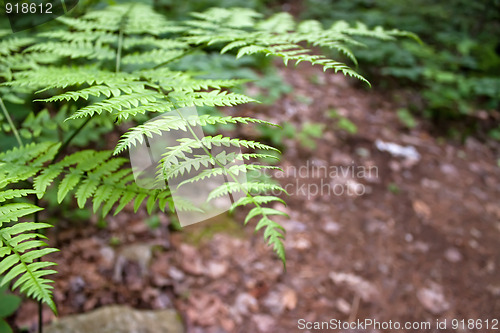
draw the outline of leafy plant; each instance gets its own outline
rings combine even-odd
[[[307,122],[303,124],[302,129],[297,136],[301,144],[305,147],[311,149],[316,149],[316,139],[321,138],[324,128],[324,124],[318,123],[313,123]]]
[[[13,314],[19,307],[21,303],[21,298],[8,292],[7,291],[7,286],[2,286],[4,287],[0,287],[0,332],[5,333],[12,333],[12,330],[8,323],[4,319]]]
[[[250,97],[229,90],[243,84],[247,80],[202,78],[192,71],[175,69],[176,62],[187,56],[213,52],[234,55],[238,58],[252,54],[281,57],[286,64],[306,62],[368,82],[345,64],[314,53],[302,44],[336,49],[356,61],[348,46],[357,45],[356,36],[366,36],[388,40],[408,34],[396,30],[386,31],[381,28],[370,30],[361,24],[354,27],[340,21],[325,30],[316,20],[296,24],[290,15],[281,12],[266,19],[252,10],[215,8],[202,13],[193,13],[193,19],[182,22],[168,21],[145,4],[125,4],[90,12],[80,17],[61,17],[57,20],[66,26],[58,30],[38,33],[29,39],[6,38],[2,40],[0,68],[4,96],[14,100],[18,95],[35,93],[35,102],[39,109],[48,109],[24,120],[25,128],[31,134],[21,137],[4,104],[1,109],[19,146],[0,154],[0,202],[0,241],[1,273],[6,273],[0,284],[5,285],[18,277],[12,286],[45,303],[55,312],[51,282],[46,276],[55,273],[52,262],[37,260],[57,250],[45,244],[41,231],[51,225],[37,221],[41,206],[26,202],[28,195],[40,200],[45,198],[51,185],[57,192],[57,203],[74,196],[80,209],[90,204],[104,216],[114,210],[115,215],[132,202],[136,211],[144,200],[149,214],[157,206],[163,211],[174,211],[171,189],[167,188],[152,190],[138,187],[127,159],[118,156],[152,135],[176,130],[192,134],[166,149],[158,169],[158,179],[163,181],[178,174],[188,173],[202,165],[212,167],[185,181],[189,183],[220,175],[225,175],[229,181],[211,191],[209,199],[237,192],[245,194],[231,207],[250,206],[244,224],[257,217],[256,230],[264,229],[264,238],[285,264],[284,228],[272,219],[285,213],[265,205],[272,202],[285,202],[280,198],[266,193],[270,190],[285,192],[278,184],[259,181],[238,182],[236,176],[241,172],[277,167],[258,164],[230,165],[232,160],[254,160],[268,157],[276,148],[259,142],[217,135],[199,137],[193,130],[193,126],[272,124],[256,118],[207,114],[192,118],[164,116],[140,125],[135,125],[158,114],[188,106],[232,106],[256,101]],[[86,149],[69,152],[70,143],[86,128],[101,128],[115,123],[120,129],[128,128],[113,150]],[[231,147],[244,150],[242,154],[213,153],[212,147]],[[35,214],[35,222],[18,222],[30,214]],[[176,210],[191,210],[193,205],[175,205]],[[54,131],[57,126],[61,132],[59,136],[41,133]]]
[[[263,138],[271,141],[274,146],[283,147],[285,139],[292,139],[297,141],[303,148],[314,149],[316,146],[316,139],[320,138],[323,134],[325,124],[309,122],[305,122],[300,128],[286,121],[280,128],[265,126],[258,127],[262,138]]]
[[[358,130],[357,126],[351,121],[347,118],[338,114],[339,113],[335,110],[331,110],[327,113],[329,117],[334,119],[337,120],[336,124],[335,124],[338,129],[343,130],[344,130],[350,134],[356,134]]]
[[[411,129],[417,126],[417,123],[415,119],[408,109],[403,108],[398,110],[397,111],[397,115],[401,123],[405,125],[407,128]]]

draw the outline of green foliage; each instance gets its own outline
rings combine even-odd
[[[278,100],[283,95],[291,92],[291,86],[283,80],[274,66],[271,58],[258,54],[237,59],[233,56],[229,54],[218,54],[197,52],[183,57],[171,66],[177,70],[186,70],[198,72],[200,78],[209,79],[244,79],[252,83],[257,88],[257,93],[253,93],[251,89],[247,89],[243,86],[236,86],[232,87],[233,91],[239,93],[247,93],[251,97],[265,104],[272,104]]]
[[[301,144],[303,146],[310,149],[316,149],[316,142],[315,140],[322,137],[324,128],[324,124],[318,123],[313,123],[307,122],[302,125],[302,130],[297,134],[297,138]]]
[[[335,110],[331,110],[327,112],[329,117],[334,119],[338,122],[335,124],[338,129],[343,130],[349,133],[350,134],[355,134],[359,131],[358,130],[357,126],[351,121],[347,118],[338,114],[339,113]]]
[[[64,137],[64,133],[72,132],[81,127],[85,120],[66,122],[65,121],[69,114],[76,111],[76,107],[66,104],[61,106],[60,110],[56,114],[52,114],[46,108],[36,113],[30,112],[19,126],[18,130],[22,138],[27,140],[46,141],[63,141]],[[109,132],[114,126],[113,121],[108,117],[101,116],[95,117],[94,121],[83,128],[79,134],[72,142],[73,145],[80,147],[86,147],[90,142],[99,144],[102,135]],[[5,135],[11,134],[12,130],[6,123],[3,129]],[[4,118],[0,113],[0,122]]]
[[[370,37],[386,40],[409,34],[396,30],[368,29],[363,25],[351,26],[341,21],[326,29],[317,21],[305,21],[297,25],[289,14],[281,13],[267,18],[249,9],[230,9],[216,8],[200,13],[194,13],[192,19],[180,22],[169,20],[142,3],[112,6],[77,17],[61,17],[57,19],[65,28],[36,34],[28,39],[4,38],[0,63],[1,91],[7,101],[22,103],[24,97],[34,97],[36,110],[17,122],[23,137],[28,143],[18,140],[18,147],[0,153],[0,203],[0,237],[1,273],[7,273],[0,284],[4,285],[19,276],[13,286],[46,303],[55,311],[50,282],[45,276],[54,273],[51,262],[37,261],[44,255],[57,250],[45,245],[39,231],[50,226],[46,223],[16,221],[43,208],[26,203],[26,196],[36,195],[41,201],[49,195],[59,203],[74,197],[80,209],[91,203],[95,212],[100,209],[104,217],[114,208],[115,215],[132,201],[136,211],[144,200],[149,214],[157,206],[163,211],[167,208],[174,210],[170,189],[149,190],[138,186],[126,159],[118,155],[152,135],[174,130],[189,132],[194,136],[179,139],[164,152],[158,171],[159,181],[208,166],[212,166],[184,182],[193,183],[206,178],[224,174],[229,180],[209,194],[208,201],[232,193],[241,192],[245,195],[233,207],[251,205],[245,224],[257,218],[256,230],[262,230],[265,239],[285,265],[284,229],[272,219],[285,213],[265,205],[274,202],[284,202],[279,198],[265,193],[287,193],[278,184],[257,179],[244,183],[238,181],[237,174],[277,167],[264,164],[230,164],[235,160],[268,160],[276,157],[277,149],[264,143],[219,135],[197,137],[192,126],[237,125],[246,126],[250,124],[274,126],[266,121],[250,117],[226,116],[212,112],[193,118],[160,117],[156,120],[138,125],[158,114],[186,106],[215,107],[233,106],[257,101],[234,88],[241,87],[247,81],[229,77],[203,77],[202,73],[182,68],[182,59],[201,55],[205,59],[220,53],[240,58],[246,55],[276,56],[282,58],[285,64],[306,62],[368,82],[344,63],[316,54],[303,44],[334,49],[356,61],[349,45],[360,45],[356,37]],[[67,148],[70,143],[75,144],[78,136],[91,138],[80,145],[99,140],[116,124],[128,128],[112,151],[87,149],[69,153]],[[306,123],[298,140],[305,142],[321,136],[322,126]],[[244,152],[211,154],[214,147],[233,147]],[[175,209],[193,209],[193,205],[176,203]],[[5,132],[17,134],[16,126],[10,126]],[[7,107],[2,107],[4,115],[8,115]]]
[[[391,193],[396,195],[400,193],[401,190],[400,190],[399,186],[395,183],[392,183],[388,184],[387,188]]]
[[[195,14],[196,19],[187,22],[192,28],[187,39],[190,43],[199,44],[220,44],[224,46],[220,53],[235,52],[237,58],[247,55],[259,53],[266,55],[273,55],[281,57],[285,64],[305,62],[322,66],[323,70],[332,69],[336,72],[340,71],[345,75],[355,77],[368,83],[365,79],[343,63],[329,59],[322,55],[311,54],[311,50],[303,47],[298,44],[304,42],[310,45],[329,48],[346,55],[351,60],[357,62],[355,57],[347,46],[361,44],[353,37],[364,36],[386,40],[394,39],[396,35],[414,37],[410,34],[396,30],[386,31],[380,27],[373,30],[368,29],[362,24],[352,27],[342,21],[334,24],[328,29],[324,29],[319,22],[311,20],[303,22],[297,25],[290,14],[284,13],[278,13],[266,20],[258,21],[260,15],[248,9],[229,9],[215,8],[202,13]],[[251,31],[249,27],[257,28]]]
[[[298,142],[303,147],[307,149],[316,149],[316,140],[322,137],[325,126],[320,123],[306,122],[300,126],[300,128],[289,122],[285,122],[282,126],[282,128],[275,128],[264,126],[258,127],[262,137],[272,142],[272,144],[279,146],[284,146],[284,139],[292,139]],[[262,159],[269,160],[269,156],[261,156]]]
[[[344,117],[340,117],[342,118],[339,118],[337,125],[339,129],[342,129],[346,131],[351,134],[356,134],[358,130],[356,125],[348,119]]]
[[[460,123],[466,126],[483,128],[475,125],[473,115],[479,110],[498,110],[500,106],[500,45],[497,37],[500,33],[500,3],[496,0],[475,1],[458,0],[451,2],[438,2],[427,0],[388,0],[376,1],[356,0],[332,1],[308,0],[305,5],[306,9],[303,14],[303,18],[319,19],[327,24],[341,20],[352,22],[361,21],[371,27],[380,25],[413,31],[420,36],[425,44],[421,45],[404,41],[401,47],[375,40],[366,40],[367,49],[354,47],[359,60],[372,65],[363,68],[363,73],[370,78],[376,77],[380,84],[398,88],[405,87],[413,93],[419,95],[421,102],[413,103],[416,99],[411,99],[408,104],[411,111],[422,115],[432,120],[438,125],[448,128],[455,126],[458,131]]]
[[[8,324],[4,319],[8,317],[14,313],[19,307],[21,303],[21,298],[17,296],[6,291],[8,286],[4,285],[3,287],[0,287],[0,332],[5,333],[10,333],[13,331]]]
[[[417,126],[417,123],[415,119],[408,109],[402,108],[397,111],[397,115],[401,123],[407,127],[407,128],[411,129]]]
[[[0,259],[0,274],[5,274],[0,283],[0,287],[5,285],[17,278],[11,289],[18,289],[34,299],[42,301],[49,305],[52,310],[56,312],[55,304],[52,299],[51,282],[46,276],[57,272],[46,268],[56,264],[46,261],[39,262],[38,258],[58,250],[47,246],[46,242],[39,240],[44,237],[36,231],[52,226],[48,224],[35,222],[18,222],[20,218],[41,210],[41,208],[27,203],[8,203],[0,206]],[[26,174],[20,173],[16,175],[1,169],[0,171],[7,181],[2,181],[2,188],[8,181],[13,182],[27,179]],[[21,190],[1,190],[0,195],[5,200],[15,197],[26,196],[29,192]],[[5,163],[0,166],[4,169]]]

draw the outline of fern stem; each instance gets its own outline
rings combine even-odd
[[[43,333],[43,305],[42,300],[38,300],[38,333]],[[37,210],[34,214],[34,221],[35,223],[39,223],[39,213]],[[39,205],[39,200],[37,195],[35,195],[34,200],[35,207]],[[36,262],[38,262],[42,259],[38,258],[37,257]],[[40,229],[39,229],[35,232],[40,233]],[[39,247],[36,249],[38,250],[41,248]]]
[[[120,70],[121,55],[122,51],[123,37],[123,29],[120,29],[118,40],[117,54],[116,59],[116,64],[115,71],[118,73]]]
[[[10,126],[19,145],[20,146],[24,145],[23,144],[20,136],[4,104],[2,98],[0,98],[0,106]]]
[[[39,300],[38,303],[38,320],[39,318],[38,327],[38,333],[43,333],[43,305],[42,300]]]
[[[64,13],[66,14],[68,12],[67,9],[65,2],[65,0],[61,0],[62,5]]]
[[[123,44],[124,32],[124,27],[128,16],[131,12],[133,10],[134,4],[131,4],[127,12],[125,13],[121,19],[119,33],[117,49],[115,72],[118,73],[120,70],[121,57]]]
[[[71,142],[80,132],[93,118],[89,117],[79,126],[71,135],[71,136],[66,139],[61,146],[54,157],[51,164],[55,162],[60,155],[68,146]]]

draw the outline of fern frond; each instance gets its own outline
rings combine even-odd
[[[15,147],[11,150],[4,152],[0,152],[0,161],[13,163],[18,162],[26,163],[30,161],[35,158],[39,158],[41,156],[45,156],[47,160],[54,155],[54,150],[57,150],[60,144],[51,142],[44,142],[39,144],[33,143],[29,144],[19,147]]]
[[[26,203],[11,203],[0,206],[0,225],[6,222],[18,221],[18,218],[42,210],[42,209],[34,205]]]
[[[140,114],[144,114],[150,112],[157,112],[157,113],[170,111],[175,108],[173,103],[166,100],[156,100],[156,102],[153,102],[146,105],[141,105],[137,107],[126,109],[121,110],[117,113],[114,113],[113,116],[116,116],[119,121],[126,120],[131,117],[133,117]]]
[[[215,26],[230,27],[241,28],[250,27],[254,26],[256,19],[262,17],[262,14],[258,13],[251,9],[247,8],[233,8],[229,9],[223,8],[212,8],[204,12],[198,13],[192,13],[192,16],[199,19],[203,21],[210,22],[215,24]],[[196,26],[199,21],[191,22]]]
[[[242,79],[218,80],[202,79],[196,79],[186,76],[182,77],[177,77],[170,81],[164,81],[160,83],[161,87],[166,90],[170,90],[192,92],[199,90],[209,90],[210,88],[214,88],[217,90],[221,90],[221,88],[228,88],[238,86],[249,81]]]
[[[52,53],[60,56],[69,57],[73,59],[78,58],[83,58],[103,60],[115,59],[116,54],[112,49],[106,46],[97,46],[90,42],[47,42],[45,43],[38,43],[31,46],[26,49],[25,52],[39,52]]]
[[[19,72],[14,75],[15,81],[6,82],[3,84],[15,87],[27,87],[35,89],[43,88],[46,90],[56,88],[65,88],[69,86],[77,86],[85,84],[89,85],[98,84],[102,84],[109,81],[110,82],[122,81],[135,79],[135,76],[121,72],[117,73],[100,70],[92,66],[82,66],[78,67],[41,67],[36,70]]]
[[[18,222],[12,226],[0,228],[0,274],[6,273],[0,283],[0,287],[19,277],[12,286],[12,290],[19,288],[21,292],[34,299],[39,300],[49,305],[53,312],[57,313],[56,307],[52,297],[52,287],[50,284],[54,282],[45,277],[58,272],[46,268],[57,264],[50,262],[33,262],[40,257],[59,250],[47,247],[46,243],[36,239],[44,237],[32,231],[44,229],[51,226],[50,224],[29,222]],[[0,225],[10,221],[16,221],[20,218],[42,209],[30,204],[15,204],[0,205]]]
[[[88,100],[90,96],[98,97],[102,95],[106,96],[108,98],[112,96],[117,97],[121,95],[122,93],[127,94],[143,92],[144,90],[144,83],[135,81],[115,81],[110,80],[106,81],[106,85],[97,85],[86,88],[76,91],[71,91],[45,99],[35,101],[39,101],[50,102],[66,100],[67,101],[72,100],[77,101],[75,100],[81,99]]]
[[[69,34],[67,30],[54,30],[52,31],[42,32],[38,35],[44,37],[51,39],[55,39],[68,42],[72,42],[83,43],[88,42],[111,43],[116,42],[117,36],[114,34],[101,31],[84,31],[86,32],[73,31]]]
[[[246,224],[253,218],[259,215],[264,215],[268,216],[277,215],[288,216],[287,214],[278,210],[271,208],[269,208],[258,206],[254,208],[247,214],[244,224],[245,223]],[[277,225],[281,228],[280,229],[284,230],[281,226]],[[257,230],[259,229],[261,228],[257,228]]]
[[[47,142],[43,143],[26,145],[0,154],[0,174],[3,178],[0,182],[0,187],[32,177],[34,190],[7,190],[0,194],[0,201],[22,196],[35,192],[40,199],[44,196],[49,186],[57,179],[62,179],[57,185],[57,201],[61,202],[74,191],[79,207],[83,207],[88,199],[92,200],[95,212],[102,205],[104,216],[112,209],[115,203],[119,202],[119,206],[114,210],[116,214],[127,204],[136,197],[142,196],[147,197],[151,196],[151,191],[138,187],[134,180],[132,170],[124,166],[127,160],[119,157],[112,157],[112,151],[105,151],[83,150],[67,156],[60,161],[45,167],[45,164],[53,159],[61,144]],[[15,218],[17,209],[28,214],[36,211],[35,207],[27,204],[8,204],[0,207],[0,214],[5,212],[5,218]],[[168,190],[161,190],[163,203],[172,200]],[[160,207],[163,211],[166,207]]]
[[[287,205],[285,201],[277,197],[268,195],[269,196],[263,196],[255,195],[257,196],[249,197],[242,197],[231,206],[231,211],[240,206],[243,206],[251,204],[255,202],[259,204],[267,204],[271,202],[279,202],[283,204],[283,205]]]
[[[218,116],[208,115],[203,115],[201,116],[190,116],[185,119],[175,116],[161,116],[157,119],[138,126],[133,128],[124,134],[119,141],[115,149],[114,154],[118,154],[124,150],[136,145],[137,142],[142,143],[144,136],[148,137],[152,137],[153,134],[159,134],[173,130],[178,130],[187,131],[187,125],[195,126],[199,125],[202,126],[218,124],[234,124],[239,123],[246,124],[250,123],[261,124],[272,126],[278,126],[278,125],[262,120],[254,118],[246,117]]]
[[[252,98],[245,95],[234,93],[229,93],[226,91],[214,90],[209,92],[181,92],[175,91],[168,94],[168,97],[173,99],[179,107],[192,106],[232,106],[254,102],[259,102]]]
[[[9,190],[0,191],[0,202],[4,202],[11,199],[24,197],[30,194],[35,194],[36,192],[35,190],[21,189],[7,189]]]
[[[287,194],[286,190],[281,187],[281,186],[273,184],[258,182],[248,182],[241,184],[234,182],[227,182],[227,183],[211,191],[207,199],[209,201],[229,194],[241,192],[247,192],[253,194],[260,194],[268,192],[279,193],[283,193]]]
[[[163,154],[163,158],[162,163],[171,163],[167,159],[174,158],[176,159],[172,163],[177,163],[177,157],[184,158],[186,153],[192,153],[194,149],[206,148],[210,150],[213,146],[220,147],[224,146],[229,147],[231,146],[240,148],[242,147],[254,149],[279,151],[279,150],[271,146],[259,142],[227,137],[220,135],[217,136],[206,136],[198,140],[189,138],[184,138],[178,139],[179,145],[167,148],[167,152]]]
[[[246,224],[255,217],[261,216],[255,230],[264,229],[264,238],[273,249],[285,266],[286,262],[283,240],[285,231],[283,227],[269,218],[269,216],[277,215],[288,216],[287,214],[273,208],[263,207],[260,205],[274,201],[284,202],[275,196],[276,193],[287,193],[281,186],[266,183],[256,182],[247,182],[243,183],[237,182],[227,182],[213,190],[209,195],[207,201],[223,196],[234,193],[242,192],[246,195],[232,205],[231,210],[233,210],[237,207],[243,205],[256,205],[246,216],[244,224]],[[251,193],[262,193],[264,192],[272,192],[273,195],[254,195]]]
[[[83,18],[74,18],[65,16],[61,16],[57,18],[58,21],[63,23],[73,29],[80,31],[88,32],[94,30],[106,32],[117,32],[120,27],[120,22],[116,20],[110,20],[97,22],[92,20],[88,20]]]
[[[0,41],[0,55],[2,56],[6,56],[18,51],[27,46],[33,43],[35,40],[34,38],[26,37],[21,38],[17,37],[14,37],[6,39]]]
[[[244,164],[238,165],[233,165],[229,167],[218,167],[210,169],[205,169],[199,173],[195,176],[188,179],[180,183],[177,187],[180,187],[186,184],[194,183],[201,180],[222,175],[230,175],[237,176],[241,173],[245,173],[246,171],[250,171],[264,169],[279,169],[279,167],[273,166],[262,165]],[[171,170],[167,170],[166,177],[170,176],[169,171]]]
[[[256,230],[261,230],[259,229],[265,228],[264,237],[267,241],[269,245],[273,247],[273,249],[278,256],[281,260],[284,266],[286,265],[286,260],[284,244],[283,243],[285,230],[282,226],[268,218],[265,214],[259,221],[256,227]]]
[[[189,49],[189,44],[183,41],[174,39],[165,39],[148,36],[147,37],[141,36],[140,37],[134,36],[127,36],[123,42],[123,48],[128,49],[139,46],[152,47],[157,47],[163,50],[178,49]]]
[[[13,183],[28,179],[40,171],[44,163],[54,158],[60,145],[60,144],[49,142],[45,142],[40,144],[34,144],[25,145],[21,147],[17,147],[9,151],[0,153],[0,173],[9,178],[9,182]]]
[[[188,21],[188,25],[196,28],[189,31],[189,35],[184,38],[189,42],[197,45],[204,44],[210,45],[216,43],[226,44],[222,47],[221,53],[238,50],[237,57],[259,53],[282,57],[286,65],[291,59],[297,64],[301,62],[308,62],[314,65],[320,65],[325,69],[332,69],[336,72],[341,71],[344,75],[348,75],[367,82],[363,77],[343,63],[321,56],[313,55],[309,49],[303,47],[298,43],[305,42],[311,45],[334,49],[347,56],[357,65],[356,58],[347,45],[363,45],[353,37],[366,37],[389,40],[402,36],[418,39],[415,35],[397,30],[385,30],[380,27],[369,29],[364,24],[359,24],[351,28],[347,23],[339,21],[326,30],[318,21],[308,20],[297,25],[291,15],[286,13],[278,13],[265,20],[261,20],[250,29],[243,24],[229,25],[221,22],[222,18],[227,19],[233,15],[238,15],[238,9],[222,9],[218,8],[194,15],[198,20]]]
[[[92,104],[79,110],[67,119],[74,119],[86,117],[91,117],[95,114],[100,114],[104,111],[111,113],[119,112],[125,109],[135,108],[141,105],[148,105],[164,98],[164,96],[155,91],[143,89],[138,91],[133,91],[130,93],[124,94],[104,100],[104,101]]]
[[[186,52],[182,50],[167,50],[157,49],[152,51],[144,52],[139,52],[132,54],[127,55],[122,58],[122,64],[143,64],[148,63],[155,64],[159,64],[178,58]]]

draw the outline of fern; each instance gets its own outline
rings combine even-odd
[[[284,229],[272,219],[285,214],[266,205],[286,202],[268,192],[288,194],[280,185],[264,182],[240,182],[238,176],[249,171],[278,168],[258,162],[275,156],[265,152],[279,152],[276,148],[259,142],[219,135],[197,137],[192,127],[227,124],[259,124],[275,126],[267,121],[249,117],[201,115],[187,118],[167,115],[139,125],[154,115],[187,106],[233,106],[257,101],[248,96],[230,90],[243,84],[246,80],[228,80],[206,79],[193,72],[178,70],[174,65],[176,61],[194,52],[204,53],[214,50],[240,57],[257,54],[282,58],[285,64],[305,62],[366,81],[346,64],[312,52],[309,46],[332,49],[344,54],[356,64],[356,58],[348,47],[361,44],[356,37],[366,37],[390,40],[400,36],[415,37],[404,32],[379,28],[371,30],[360,24],[352,27],[341,21],[325,29],[319,22],[310,20],[297,24],[289,14],[282,13],[266,18],[252,10],[215,8],[202,13],[193,13],[193,19],[182,22],[169,21],[144,4],[124,4],[89,12],[78,18],[61,16],[57,20],[65,27],[28,38],[6,37],[0,30],[0,78],[3,82],[0,87],[3,98],[20,103],[19,94],[35,94],[37,103],[58,104],[26,118],[21,125],[20,134],[34,142],[0,153],[0,237],[1,273],[8,272],[0,284],[5,284],[19,276],[13,286],[46,303],[55,311],[50,282],[45,276],[52,273],[50,261],[33,262],[54,250],[40,240],[43,236],[36,232],[49,226],[43,223],[15,222],[42,209],[20,201],[33,194],[42,200],[50,186],[56,189],[58,203],[73,196],[81,209],[89,205],[106,216],[113,208],[115,215],[132,202],[136,211],[145,200],[148,213],[158,206],[163,211],[201,211],[186,200],[173,201],[172,194],[176,189],[147,190],[138,186],[126,159],[118,155],[142,142],[145,138],[171,131],[184,131],[188,136],[178,140],[164,151],[157,170],[157,181],[163,182],[199,170],[198,174],[185,179],[180,186],[223,175],[229,180],[209,193],[207,201],[231,194],[240,193],[244,195],[231,207],[251,206],[244,224],[256,219],[256,230],[263,230],[264,237],[285,265]],[[125,120],[134,124],[121,137],[113,151],[82,150],[68,155],[65,148],[74,137],[111,128]],[[231,148],[240,152],[226,151],[220,148]]]
[[[13,290],[18,288],[29,297],[45,302],[57,314],[56,306],[52,299],[52,281],[46,278],[47,275],[57,273],[55,270],[45,268],[56,265],[54,263],[45,261],[39,262],[33,262],[43,256],[57,251],[57,249],[46,247],[46,243],[36,239],[44,237],[32,231],[43,229],[51,226],[51,224],[27,222],[21,222],[9,227],[2,227],[0,230],[0,256],[3,258],[0,262],[0,274],[8,272],[3,278],[0,283],[1,287],[17,277],[19,277],[12,286]],[[35,206],[22,209],[18,209],[15,214],[4,214],[0,213],[0,220],[3,223],[9,219],[16,219],[25,216],[27,212],[33,213],[41,208]],[[39,249],[35,249],[43,246],[46,248]],[[4,205],[2,208],[9,207]]]
[[[67,56],[73,58],[82,58],[97,59],[101,60],[106,59],[113,59],[115,56],[115,52],[111,48],[98,46],[91,42],[77,42],[73,41],[71,42],[49,42],[41,44],[36,44],[27,48],[26,52],[32,52],[36,51],[49,52],[59,56]]]
[[[14,81],[4,82],[5,85],[16,87],[26,87],[35,90],[43,88],[43,90],[58,88],[65,88],[71,85],[75,86],[85,84],[90,85],[108,83],[112,84],[117,81],[133,80],[134,77],[125,73],[115,73],[96,69],[95,66],[83,66],[79,67],[40,67],[36,70],[17,72],[14,77]]]
[[[132,82],[123,82],[117,81],[113,83],[109,81],[107,82],[110,85],[96,85],[76,91],[71,91],[45,99],[36,101],[52,102],[57,101],[65,101],[82,99],[87,100],[91,96],[98,97],[102,95],[106,96],[108,98],[112,96],[117,97],[123,93],[127,94],[138,93],[144,91],[144,85],[143,83],[131,81]]]
[[[5,274],[0,283],[0,287],[14,280],[13,290],[18,288],[29,297],[45,302],[56,313],[56,308],[52,298],[52,280],[46,278],[47,275],[56,273],[56,271],[47,268],[56,264],[48,261],[36,262],[41,257],[58,250],[50,247],[40,239],[46,238],[36,231],[52,226],[46,223],[24,222],[18,222],[20,218],[37,212],[43,209],[32,204],[17,202],[8,202],[12,199],[21,198],[36,192],[32,189],[0,189],[0,196],[0,232],[0,274]],[[0,171],[2,181],[0,187],[4,188],[8,183],[15,183],[27,179],[30,173],[16,172],[9,167],[9,172],[6,172],[6,164],[0,164]],[[18,149],[13,155],[24,150]]]
[[[197,116],[188,117],[186,120],[176,116],[163,116],[158,119],[133,128],[123,135],[121,139],[118,143],[115,149],[115,155],[126,149],[136,145],[137,142],[142,143],[144,136],[148,137],[152,137],[153,134],[160,134],[172,130],[180,130],[187,131],[187,124],[194,126],[198,125],[202,126],[218,124],[233,124],[240,123],[247,124],[249,123],[264,124],[272,126],[278,126],[269,122],[254,118],[246,117],[236,117],[226,116],[226,117],[207,115],[203,115],[199,117]]]
[[[60,161],[46,166],[45,163],[53,159],[61,144],[47,142],[37,144],[32,144],[17,148],[0,154],[0,173],[7,177],[12,174],[17,176],[9,182],[17,182],[31,177],[33,181],[33,190],[22,190],[34,193],[41,199],[45,194],[48,188],[55,180],[60,179],[57,185],[57,199],[60,204],[70,192],[74,190],[79,206],[83,208],[87,200],[91,198],[95,212],[102,206],[102,214],[107,215],[115,203],[120,203],[114,212],[116,214],[123,209],[125,205],[136,199],[136,202],[142,202],[151,192],[135,185],[133,174],[131,169],[123,167],[127,160],[119,157],[112,157],[112,151],[104,151],[84,150],[68,155]],[[18,196],[22,192],[16,192],[11,190],[3,195]],[[159,190],[151,194],[159,195]],[[164,211],[165,205],[159,207]]]
[[[310,20],[297,25],[291,15],[287,13],[278,13],[266,20],[261,21],[255,25],[255,29],[249,29],[248,22],[253,20],[253,14],[239,8],[227,9],[216,8],[194,16],[199,19],[188,22],[193,28],[191,36],[186,37],[187,41],[196,44],[212,44],[217,43],[224,44],[221,53],[238,50],[237,57],[258,53],[282,57],[285,64],[292,60],[297,64],[304,61],[316,65],[321,65],[324,70],[332,69],[336,72],[340,71],[344,74],[357,78],[369,84],[367,80],[343,63],[331,60],[321,55],[312,55],[310,49],[304,48],[298,43],[305,42],[310,45],[324,47],[336,50],[346,55],[357,64],[356,58],[347,45],[351,44],[358,45],[362,44],[351,37],[356,36],[363,36],[387,40],[393,39],[397,36],[403,36],[418,39],[415,35],[397,30],[391,30],[387,31],[380,27],[370,30],[363,24],[358,24],[354,29],[344,22],[338,22],[325,30],[319,22]],[[232,18],[241,17],[241,24]],[[200,26],[206,29],[195,28]]]
[[[32,44],[35,40],[32,38],[20,38],[15,37],[11,38],[0,41],[0,55],[5,56],[5,55],[9,55],[14,52],[18,51],[25,46]]]

